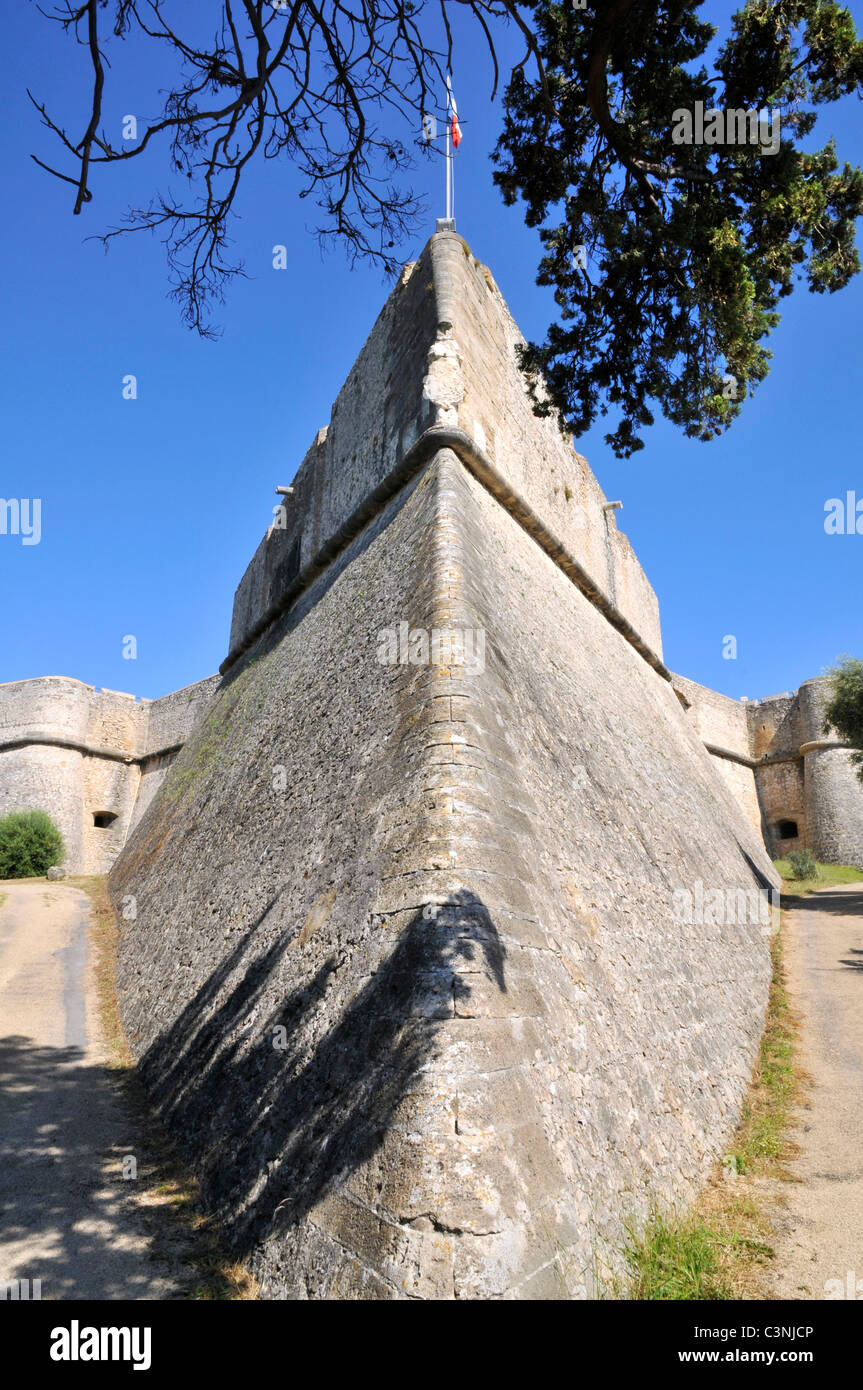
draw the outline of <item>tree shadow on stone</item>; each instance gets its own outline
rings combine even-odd
[[[469,975],[481,971],[505,993],[505,950],[486,907],[464,890],[436,909],[419,910],[394,940],[388,953],[371,964],[369,976],[340,1008],[334,1005],[339,987],[346,988],[345,962],[336,951],[272,1007],[273,982],[294,939],[283,934],[242,970],[242,960],[266,913],[142,1058],[142,1076],[162,1114],[193,1161],[207,1202],[216,1210],[230,1245],[242,1255],[268,1234],[299,1222],[326,1196],[339,1188],[377,1152],[395,1118],[435,1053],[438,1034],[458,1003],[470,998]],[[302,973],[304,957],[297,953],[295,975]]]

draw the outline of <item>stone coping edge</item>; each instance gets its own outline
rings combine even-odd
[[[231,650],[218,669],[223,676],[260,638],[397,492],[401,490],[440,450],[451,449],[474,477],[494,496],[609,622],[659,675],[670,683],[673,675],[626,618],[597,586],[588,573],[524,500],[511,487],[471,437],[461,430],[443,426],[432,426],[423,432],[383,481],[370,493],[297,576],[280,597],[270,605],[241,641]]]
[[[180,743],[143,754],[125,754],[105,746],[93,745],[37,733],[30,736],[23,736],[9,741],[0,741],[0,753],[17,749],[35,746],[51,746],[79,752],[87,756],[99,757],[128,764],[142,764],[167,754],[178,752],[185,744]]]

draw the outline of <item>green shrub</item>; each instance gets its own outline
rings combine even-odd
[[[788,858],[793,876],[796,880],[816,879],[818,872],[818,864],[813,854],[808,848],[789,853]]]
[[[66,850],[61,834],[47,813],[39,810],[23,812],[13,812],[0,819],[0,879],[33,877],[44,875],[48,868],[61,862]]]

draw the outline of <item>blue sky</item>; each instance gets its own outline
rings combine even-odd
[[[235,283],[219,316],[224,336],[212,344],[185,330],[169,298],[162,246],[145,234],[121,240],[108,254],[86,237],[118,222],[126,206],[166,181],[164,153],[94,175],[94,201],[73,219],[73,190],[40,171],[28,155],[58,158],[24,92],[28,85],[76,129],[86,102],[84,57],[30,5],[16,5],[6,17],[1,79],[6,158],[2,269],[5,322],[2,371],[5,441],[0,497],[42,498],[42,540],[37,546],[0,534],[0,589],[5,597],[0,682],[54,673],[152,698],[212,673],[226,653],[233,592],[270,518],[275,484],[289,482],[358,352],[389,289],[379,270],[321,250],[307,228],[315,219],[289,168],[271,163],[249,171],[234,236],[250,278]],[[860,435],[862,276],[832,298],[795,292],[772,339],[773,370],[728,435],[705,446],[660,423],[649,432],[645,449],[629,461],[616,460],[603,441],[604,424],[578,442],[608,495],[624,503],[618,515],[659,597],[667,664],[675,670],[733,696],[758,697],[793,688],[846,652],[863,655],[862,536],[828,536],[824,530],[824,501],[863,489]],[[493,189],[490,159],[500,115],[489,103],[491,69],[473,36],[453,66],[464,137],[457,159],[457,227],[492,271],[525,335],[540,338],[555,312],[550,292],[534,285],[540,242]],[[152,116],[151,77],[118,54],[107,88],[105,127],[131,112]],[[863,163],[861,106],[850,99],[826,110],[815,133],[820,142],[835,133],[841,158]],[[438,163],[418,168],[413,185],[428,196],[428,220],[401,255],[413,260],[442,211],[442,171]],[[272,247],[288,246],[289,270],[272,269]],[[138,400],[122,400],[122,379],[137,376]],[[737,660],[723,660],[723,638],[737,637]],[[703,13],[719,22],[731,7],[710,3]],[[137,658],[123,659],[123,638],[137,638]],[[861,28],[863,5],[850,6]]]

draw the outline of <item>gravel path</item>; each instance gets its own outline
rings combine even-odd
[[[802,1150],[790,1167],[797,1181],[780,1185],[784,1199],[776,1215],[775,1259],[767,1279],[769,1296],[794,1299],[825,1299],[837,1296],[863,1298],[863,885],[856,883],[816,891],[789,910],[787,918],[788,980],[792,1004],[801,1017],[801,1064],[812,1080],[797,1115],[799,1127],[794,1137]]]
[[[176,1256],[154,1259],[152,1222],[134,1181],[123,1179],[123,1157],[135,1154],[135,1130],[114,1075],[107,1066],[99,1028],[88,930],[89,899],[70,885],[37,881],[0,884],[5,900],[0,907],[0,1280],[41,1280],[41,1299],[158,1299],[176,1297],[180,1289]]]

